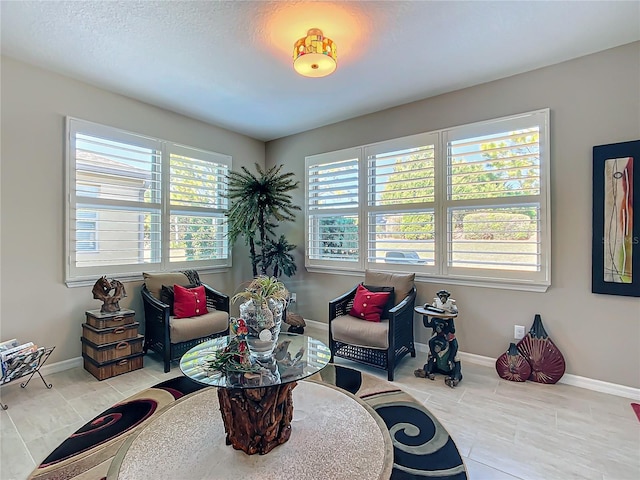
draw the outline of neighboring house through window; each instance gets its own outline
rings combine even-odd
[[[97,240],[97,212],[90,210],[77,209],[76,220],[76,248],[79,253],[92,253],[98,251]],[[80,187],[82,195],[89,197],[98,197],[98,186],[84,185]]]
[[[226,235],[226,176],[231,166],[231,157],[159,140],[69,117],[67,124],[68,137],[67,166],[67,283],[82,282],[103,275],[137,275],[143,271],[175,270],[181,268],[208,268],[229,266],[230,258]]]
[[[306,267],[313,271],[412,270],[420,278],[446,282],[539,290],[546,290],[550,282],[549,130],[549,110],[533,112],[306,157],[307,225]]]
[[[77,210],[76,233],[76,244],[78,252],[97,252],[97,222],[96,224],[97,214],[93,211],[89,211]]]

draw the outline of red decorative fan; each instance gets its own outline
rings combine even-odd
[[[517,345],[519,352],[523,355],[530,365],[532,370],[529,380],[547,384],[555,384],[563,375],[565,371],[565,361],[562,354],[549,337],[543,326],[540,315],[536,313],[533,325],[529,332]]]
[[[525,382],[530,376],[532,371],[531,367],[527,361],[519,352],[515,343],[511,343],[508,350],[499,357],[496,362],[496,371],[500,377],[506,380],[518,382]]]

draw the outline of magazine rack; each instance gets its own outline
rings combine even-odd
[[[40,347],[35,351],[20,355],[10,359],[7,363],[7,370],[0,379],[0,386],[11,382],[14,380],[30,375],[26,382],[23,382],[19,385],[24,389],[36,373],[40,376],[45,386],[49,389],[52,388],[52,384],[47,384],[39,370],[47,360],[55,348],[55,346],[51,347]],[[0,406],[4,411],[9,407],[0,401]]]

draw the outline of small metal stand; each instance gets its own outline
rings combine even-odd
[[[20,384],[21,388],[25,388],[36,373],[39,375],[47,389],[51,389],[53,384],[47,384],[40,371],[41,368],[47,360],[55,348],[55,346],[51,347],[41,347],[36,350],[13,358],[7,361],[7,370],[0,379],[0,385],[8,384],[14,380],[30,375],[26,382]],[[3,404],[0,400],[0,406],[3,410],[7,410],[8,405]]]

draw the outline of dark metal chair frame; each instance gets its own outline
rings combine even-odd
[[[413,323],[416,294],[415,285],[405,298],[389,311],[388,350],[353,345],[333,340],[331,329],[331,323],[337,316],[348,315],[352,307],[357,287],[329,302],[329,340],[331,355],[331,363],[336,356],[385,370],[387,371],[389,381],[393,381],[395,368],[399,360],[409,353],[412,357],[416,356],[414,341]]]
[[[145,318],[145,340],[143,349],[146,354],[149,349],[161,355],[164,362],[164,372],[169,373],[171,366],[171,361],[178,360],[190,349],[201,342],[229,334],[228,330],[211,335],[173,344],[170,341],[170,306],[153,297],[144,284],[142,290],[142,295]],[[208,308],[229,313],[230,308],[229,298],[230,297],[204,284]]]

